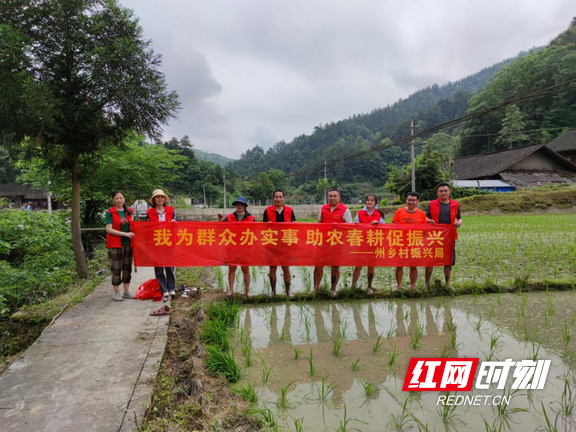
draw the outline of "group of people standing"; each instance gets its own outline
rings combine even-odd
[[[125,205],[125,194],[121,191],[115,191],[112,196],[114,204],[106,213],[104,222],[107,234],[107,247],[112,269],[112,283],[115,293],[113,299],[118,302],[134,296],[128,291],[131,275],[133,233],[132,228],[132,211]],[[442,183],[437,186],[438,198],[430,202],[425,212],[418,208],[421,196],[416,192],[407,193],[406,206],[396,211],[390,223],[401,224],[431,223],[436,224],[450,224],[458,229],[462,224],[459,202],[450,199],[450,186],[446,183]],[[328,203],[322,207],[318,216],[318,223],[353,223],[378,225],[386,223],[384,214],[378,207],[378,201],[375,195],[371,194],[366,197],[364,208],[358,211],[353,221],[350,210],[341,202],[341,195],[338,189],[332,188],[327,193]],[[273,192],[273,205],[266,208],[262,217],[263,222],[290,223],[296,222],[296,216],[292,208],[284,204],[285,194],[283,190],[279,189]],[[177,220],[174,208],[167,205],[170,198],[159,189],[154,191],[149,201],[152,206],[147,212],[146,221],[173,222]],[[165,302],[175,294],[175,267],[155,267],[155,275],[160,285]],[[237,209],[225,217],[219,213],[218,220],[222,222],[256,222],[255,217],[248,212],[248,202],[244,197],[240,197],[231,204]],[[340,266],[332,266],[330,282],[331,294],[335,296],[340,274]],[[286,295],[292,299],[290,266],[282,266],[284,283]],[[314,270],[313,292],[318,291],[324,274],[324,266],[317,266]],[[250,289],[251,278],[248,266],[241,266],[246,295],[251,298]],[[269,277],[272,295],[276,295],[277,277],[277,266],[270,266]],[[228,275],[229,295],[233,294],[237,266],[230,265]],[[448,287],[451,282],[452,267],[455,263],[456,253],[454,248],[452,264],[444,267],[445,282]],[[368,293],[372,294],[375,268],[369,265],[367,275]],[[410,267],[410,289],[415,289],[418,276],[418,268]],[[396,278],[398,289],[402,290],[403,267],[396,267]],[[361,274],[362,266],[354,268],[352,286],[356,287]],[[425,273],[425,289],[429,288],[433,267],[427,267]],[[120,283],[123,283],[124,292],[120,294]]]
[[[123,191],[118,190],[112,193],[113,205],[105,214],[104,222],[106,229],[106,241],[112,272],[112,283],[114,290],[113,301],[121,301],[125,298],[130,299],[134,298],[129,289],[132,267],[132,243],[134,236],[132,225],[132,210],[125,204],[125,195]],[[174,208],[167,205],[170,198],[160,188],[153,192],[149,201],[152,207],[147,210],[146,220],[158,222],[173,222],[177,220]],[[174,267],[155,267],[155,276],[159,283],[164,301],[175,295],[176,279]],[[120,283],[123,283],[123,293],[120,293]]]

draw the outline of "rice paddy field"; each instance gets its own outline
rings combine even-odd
[[[543,283],[554,281],[569,281],[576,282],[576,214],[542,214],[544,215],[478,216],[465,216],[463,225],[458,231],[459,238],[456,247],[457,260],[453,270],[452,283],[455,287],[473,284],[494,284],[502,287],[515,285],[518,281]],[[291,267],[292,292],[308,292],[312,289],[313,275],[313,267]],[[251,289],[252,294],[267,294],[271,291],[268,279],[268,269],[264,267],[251,267],[252,280]],[[382,290],[391,290],[397,288],[393,268],[377,267],[374,288]],[[339,288],[350,287],[353,269],[349,267],[342,267]],[[227,290],[227,267],[216,269],[217,286]],[[243,293],[242,273],[238,270],[236,276],[235,292]],[[282,269],[278,268],[278,293],[282,292]],[[420,276],[417,287],[422,288],[424,283],[424,269],[420,269]],[[441,270],[436,269],[432,278],[443,281]],[[366,284],[365,269],[358,285],[364,288]],[[324,286],[329,279],[329,268],[324,276]],[[408,273],[406,269],[404,286],[408,286]]]
[[[470,431],[576,431],[576,344],[572,336],[576,324],[576,214],[563,215],[497,216],[469,216],[460,230],[453,279],[454,288],[487,283],[502,287],[518,286],[518,281],[537,283],[545,287],[556,282],[571,285],[573,290],[558,292],[547,291],[454,296],[419,299],[377,299],[357,301],[310,301],[241,305],[230,345],[238,367],[233,390],[252,403],[255,411],[270,430],[312,431],[455,430]],[[478,358],[482,361],[527,360],[551,360],[546,383],[543,390],[511,390],[512,374],[504,389],[472,390],[461,395],[503,396],[510,398],[510,404],[443,406],[436,403],[440,392],[402,392],[410,357]],[[292,291],[306,293],[312,288],[312,268],[292,268]],[[251,268],[253,294],[269,295],[270,289],[266,268]],[[374,289],[387,291],[396,288],[393,268],[377,268]],[[352,268],[343,268],[339,288],[350,287]],[[227,291],[226,268],[216,270],[217,285]],[[282,271],[278,268],[278,293],[283,292]],[[235,292],[244,292],[238,271]],[[435,277],[443,281],[440,270],[436,270]],[[424,286],[422,268],[419,286]],[[360,287],[366,285],[363,273]]]

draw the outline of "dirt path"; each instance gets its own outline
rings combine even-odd
[[[113,302],[109,277],[81,302],[64,314],[0,376],[0,422],[2,431],[132,431],[140,422],[151,397],[153,382],[165,349],[168,317],[151,317],[150,312],[158,307],[159,303],[129,300]],[[133,276],[131,287],[133,294],[141,283],[153,277],[153,269],[141,268]]]

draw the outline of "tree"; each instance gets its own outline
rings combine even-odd
[[[127,195],[127,205],[133,199],[148,199],[153,190],[162,187],[169,192],[165,187],[174,177],[178,167],[185,162],[185,158],[172,151],[166,149],[161,145],[145,143],[142,136],[133,136],[126,140],[122,147],[109,146],[99,155],[96,163],[90,163],[91,175],[83,181],[81,195],[83,218],[84,227],[102,223],[101,214],[106,208],[110,207],[111,199],[110,194],[117,189],[123,190]],[[71,200],[71,175],[64,171],[57,175],[51,172],[45,161],[39,158],[35,158],[31,160],[20,160],[17,165],[21,171],[20,180],[27,184],[40,189],[47,189],[48,180],[51,180],[53,193],[66,201]]]
[[[425,200],[434,199],[436,196],[436,190],[437,184],[449,180],[449,172],[445,169],[446,159],[441,153],[432,151],[429,145],[425,145],[423,154],[419,155],[415,160],[416,182],[416,191],[420,193],[421,199]],[[406,196],[411,190],[411,167],[409,165],[402,169],[394,168],[386,185],[388,191],[398,194],[403,200]]]
[[[523,115],[519,108],[514,103],[506,108],[506,115],[502,122],[502,127],[499,138],[496,140],[496,144],[504,148],[512,148],[528,141],[528,137],[523,132],[525,125],[523,119]]]
[[[78,276],[83,278],[89,275],[80,233],[80,185],[84,179],[92,174],[91,169],[81,169],[81,160],[85,168],[91,161],[97,163],[100,151],[108,146],[119,146],[134,131],[158,138],[162,131],[162,125],[174,116],[179,106],[176,93],[168,91],[164,76],[159,70],[161,58],[150,49],[151,42],[143,39],[142,30],[131,11],[122,7],[114,0],[15,0],[3,3],[0,15],[0,138],[16,148],[24,141],[26,158],[39,157],[54,173],[65,172],[70,173],[72,189],[71,194],[72,214],[71,229]]]

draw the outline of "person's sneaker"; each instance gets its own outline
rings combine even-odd
[[[115,294],[114,293],[113,299],[114,301],[118,301],[119,302],[123,301],[123,298],[121,294],[119,293]]]
[[[123,298],[130,299],[134,299],[133,293],[132,295],[129,291],[125,291],[122,296]]]
[[[175,290],[172,290],[168,293],[172,296],[175,296],[176,294]]]
[[[182,294],[182,298],[188,298],[190,293],[190,290],[188,289],[184,289],[184,292]]]
[[[170,299],[170,295],[168,293],[164,293],[163,296],[163,300],[164,302],[168,302]]]

